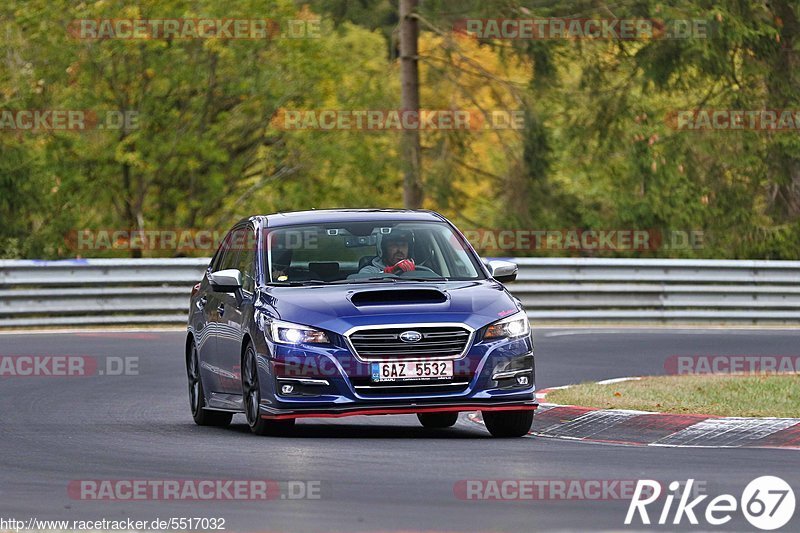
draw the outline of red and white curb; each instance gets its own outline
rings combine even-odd
[[[556,438],[580,441],[635,446],[711,448],[775,448],[800,450],[800,418],[772,418],[720,417],[705,415],[663,413],[616,409],[602,409],[579,406],[550,404],[544,401],[548,392],[569,386],[544,389],[536,393],[540,402],[530,434],[537,437]],[[637,377],[603,380],[598,384],[608,384],[641,379]],[[479,415],[471,415],[470,420],[482,423]]]

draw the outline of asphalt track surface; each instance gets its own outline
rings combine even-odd
[[[800,451],[760,449],[682,449],[615,446],[536,438],[492,439],[484,428],[462,416],[454,429],[423,430],[413,415],[302,420],[292,437],[254,437],[239,414],[229,429],[196,427],[190,416],[182,350],[184,334],[179,332],[0,334],[0,355],[73,355],[139,357],[138,375],[73,377],[0,377],[0,518],[77,520],[164,519],[175,517],[223,517],[227,531],[460,531],[511,531],[627,529],[684,530],[675,526],[623,526],[628,500],[473,501],[456,498],[454,487],[458,481],[475,479],[632,480],[650,478],[664,481],[694,479],[704,483],[711,497],[728,492],[738,498],[749,481],[763,475],[777,475],[789,482],[800,496]],[[664,373],[664,360],[671,355],[797,355],[800,350],[800,330],[596,329],[543,329],[535,331],[538,388],[624,376]],[[86,501],[69,497],[69,482],[84,479],[259,479],[321,482],[320,499],[253,501]],[[693,530],[754,530],[738,511],[726,526],[687,527]],[[800,510],[783,530],[800,532]]]

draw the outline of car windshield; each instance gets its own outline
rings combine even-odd
[[[483,279],[484,275],[473,254],[465,248],[461,238],[446,223],[428,222],[413,222],[372,221],[346,224],[316,224],[270,229],[267,233],[266,271],[268,283],[280,285],[295,285],[339,283],[364,283],[437,280],[466,280]]]

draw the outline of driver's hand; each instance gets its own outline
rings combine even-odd
[[[404,259],[392,266],[389,266],[384,269],[384,273],[396,273],[413,271],[417,268],[413,259]]]

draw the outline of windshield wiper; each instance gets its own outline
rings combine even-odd
[[[329,283],[322,281],[317,281],[308,280],[304,281],[293,281],[273,282],[269,282],[264,285],[276,287],[297,286],[325,285]]]
[[[309,280],[303,281],[295,281],[273,282],[266,283],[265,285],[273,287],[313,286],[345,284],[372,283],[394,283],[406,281],[415,282],[434,282],[449,281],[444,277],[430,277],[426,278],[416,277],[401,277],[393,275],[385,276],[353,279],[335,280],[330,282]]]
[[[384,282],[388,281],[391,282],[395,282],[401,279],[395,276],[390,277],[379,277],[361,278],[338,280],[328,282],[328,284],[345,284],[368,283]]]
[[[423,282],[430,281],[435,282],[448,281],[448,279],[443,277],[431,277],[427,278],[413,277],[403,277],[391,275],[390,276],[380,277],[359,278],[333,281],[327,284],[346,284],[369,283],[373,283],[390,282],[394,283],[406,281],[417,282]]]

